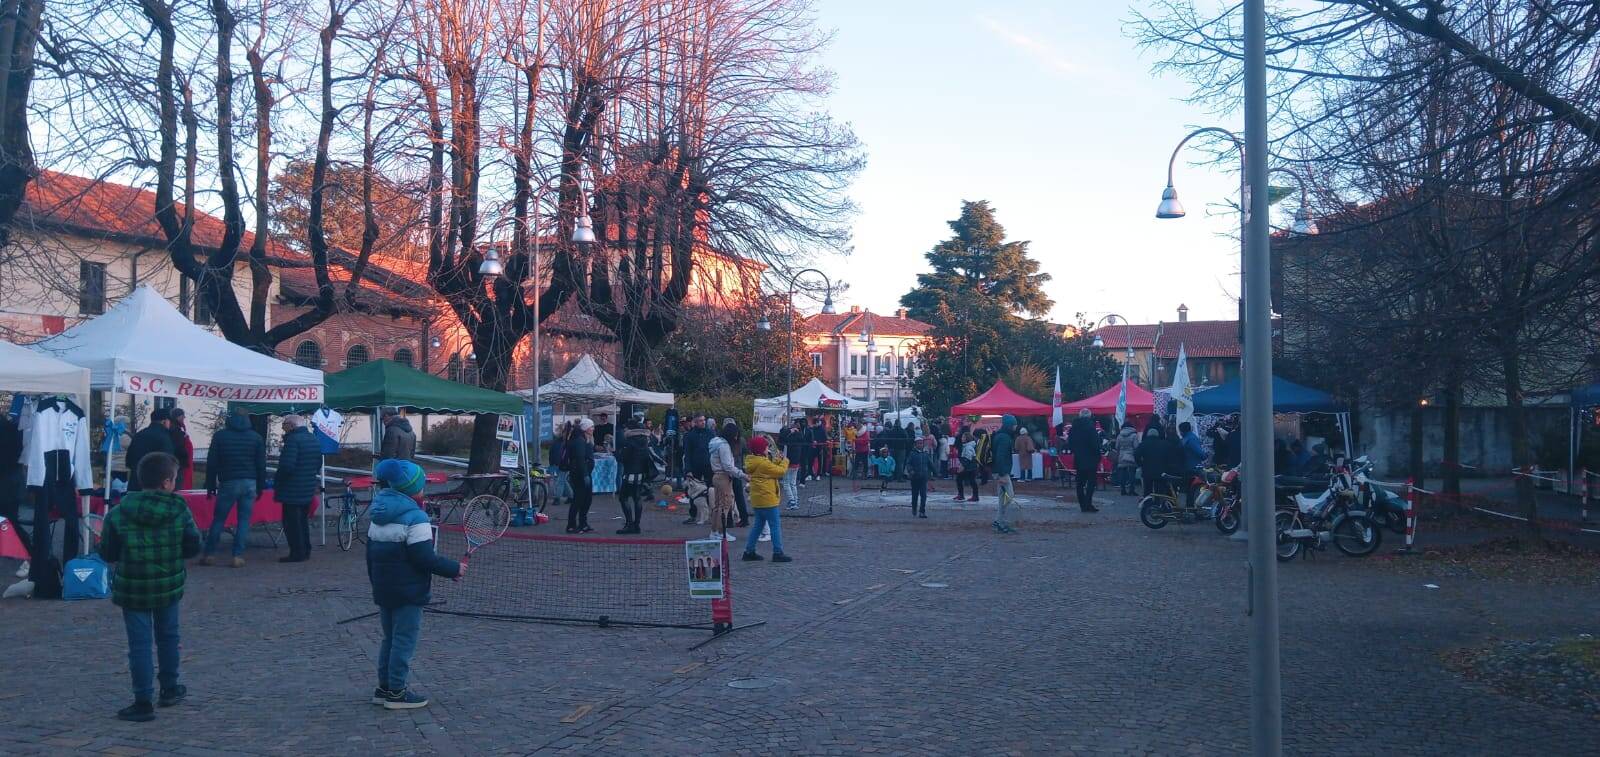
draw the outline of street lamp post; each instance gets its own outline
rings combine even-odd
[[[795,272],[790,277],[789,297],[788,301],[789,313],[789,329],[788,352],[785,359],[786,371],[786,399],[783,422],[784,427],[789,424],[792,411],[793,373],[793,355],[795,348],[796,324],[796,309],[793,304],[800,275],[808,273],[815,273],[825,281],[825,295],[821,313],[830,315],[836,312],[831,296],[831,280],[825,273],[813,268],[807,268]],[[772,326],[764,314],[757,324],[759,330],[770,331]]]
[[[1243,454],[1245,515],[1249,531],[1248,612],[1250,618],[1251,728],[1253,754],[1274,757],[1282,752],[1282,712],[1273,494],[1270,295],[1269,214],[1267,117],[1264,0],[1244,0],[1244,43],[1245,139],[1218,128],[1201,129],[1184,138],[1178,149],[1192,137],[1207,132],[1225,134],[1239,148],[1243,165],[1241,176],[1243,370],[1241,426]],[[1172,167],[1178,153],[1175,149],[1168,170],[1168,183],[1157,211],[1157,218],[1180,218],[1185,214],[1172,185]]]

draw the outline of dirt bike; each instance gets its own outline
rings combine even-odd
[[[1351,509],[1352,504],[1359,506],[1353,478],[1349,470],[1341,467],[1335,470],[1328,487],[1320,496],[1312,497],[1302,494],[1293,494],[1293,508],[1278,510],[1275,514],[1275,528],[1277,536],[1277,560],[1284,562],[1325,549],[1330,542],[1341,552],[1349,556],[1364,557],[1377,550],[1381,542],[1381,530],[1364,511]]]
[[[1195,505],[1188,505],[1186,494],[1180,490],[1180,486],[1191,479],[1187,476],[1176,476],[1168,474],[1162,476],[1161,482],[1167,491],[1155,491],[1141,499],[1139,512],[1140,522],[1152,529],[1159,529],[1171,522],[1190,523],[1211,518],[1213,510],[1211,505],[1202,506],[1197,495]],[[1195,477],[1193,481],[1202,483],[1203,478]]]
[[[1239,529],[1242,519],[1242,506],[1241,485],[1237,467],[1223,471],[1214,479],[1208,475],[1206,487],[1197,498],[1197,505],[1202,496],[1214,502],[1214,518],[1216,527],[1221,533],[1231,535]]]

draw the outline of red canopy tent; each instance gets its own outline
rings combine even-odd
[[[1120,389],[1120,382],[1095,395],[1063,405],[1062,409],[1064,415],[1076,414],[1080,409],[1088,408],[1094,415],[1107,416],[1115,415]],[[1131,417],[1153,414],[1154,405],[1152,393],[1129,380],[1127,386],[1126,415]]]
[[[951,416],[984,415],[1050,416],[1052,409],[1050,405],[1029,399],[1017,393],[999,380],[991,388],[973,399],[952,408]]]

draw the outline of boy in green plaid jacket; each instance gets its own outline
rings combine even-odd
[[[184,560],[200,553],[200,535],[186,502],[174,492],[178,473],[177,458],[165,453],[152,453],[142,457],[135,473],[143,490],[130,493],[105,519],[99,553],[104,560],[116,566],[111,600],[122,608],[129,645],[128,657],[135,698],[134,703],[116,714],[122,719],[137,722],[153,721],[155,692],[151,647],[155,645],[160,671],[160,707],[176,705],[186,696],[186,688],[179,684],[179,602],[183,595],[186,576]]]

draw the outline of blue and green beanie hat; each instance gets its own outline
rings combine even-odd
[[[377,478],[390,488],[408,496],[415,496],[423,491],[426,482],[425,473],[421,467],[409,461],[397,459],[386,459],[379,462],[374,471]]]

